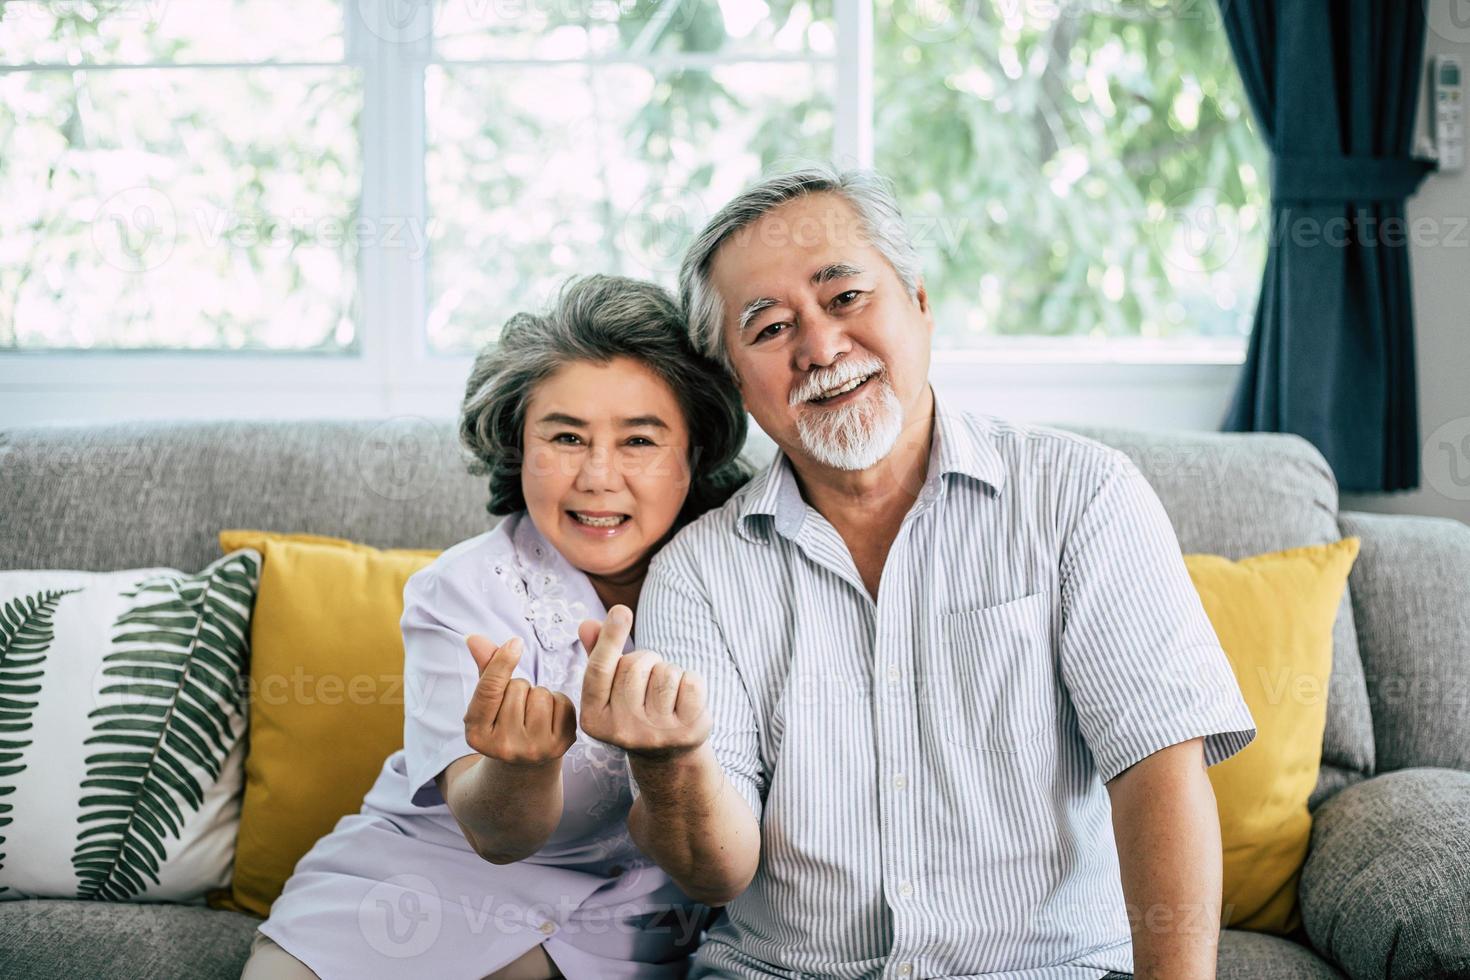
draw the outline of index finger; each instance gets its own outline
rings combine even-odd
[[[621,604],[611,607],[595,644],[589,652],[582,687],[582,699],[585,704],[603,705],[609,702],[617,664],[631,631],[633,616],[629,608]]]

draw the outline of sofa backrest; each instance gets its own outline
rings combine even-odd
[[[152,566],[197,570],[218,556],[217,531],[228,527],[307,532],[344,537],[380,547],[443,548],[492,527],[484,478],[468,475],[452,419],[403,416],[382,420],[131,421],[0,428],[0,567],[99,570]],[[1157,491],[1186,552],[1209,552],[1235,557],[1338,539],[1337,488],[1326,462],[1308,442],[1294,436],[1151,432],[1070,427],[1129,453]],[[1336,626],[1333,674],[1321,777],[1313,805],[1342,786],[1374,771],[1372,726],[1350,603],[1345,595]]]
[[[219,556],[217,532],[228,527],[341,536],[380,547],[442,548],[486,530],[495,522],[483,508],[488,497],[483,478],[469,476],[460,458],[453,421],[406,416],[385,420],[147,421],[0,428],[0,561],[6,567],[108,569],[162,565],[195,571]]]

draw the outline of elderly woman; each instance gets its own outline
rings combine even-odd
[[[358,814],[346,816],[302,858],[258,934],[243,976],[349,978],[419,976],[442,978],[682,977],[709,910],[691,900],[633,844],[624,822],[633,798],[625,753],[584,734],[575,717],[588,653],[577,627],[620,604],[634,609],[650,557],[684,524],[727,498],[747,474],[737,458],[747,427],[738,396],[719,368],[692,351],[674,299],[654,284],[594,275],[567,283],[549,313],[516,315],[473,366],[462,409],[459,438],[474,456],[470,471],[489,477],[489,513],[506,516],[494,529],[452,546],[407,582],[401,623],[405,647],[405,746],[389,757]]]

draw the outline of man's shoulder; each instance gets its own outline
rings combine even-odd
[[[745,483],[722,505],[708,511],[681,529],[650,561],[650,576],[661,567],[677,568],[686,573],[696,567],[709,568],[709,560],[728,556],[732,550],[748,546],[748,542],[737,530],[752,497],[760,492],[759,485],[764,483],[765,475],[763,471]]]

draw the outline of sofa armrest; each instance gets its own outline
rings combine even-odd
[[[1338,515],[1343,536],[1357,535],[1363,544],[1349,583],[1373,722],[1379,772],[1414,767],[1443,767],[1470,771],[1470,526],[1448,519],[1349,512]]]
[[[1421,768],[1383,774],[1342,790],[1314,812],[1311,842],[1298,885],[1303,925],[1314,947],[1355,980],[1470,976],[1470,774],[1450,769]]]

